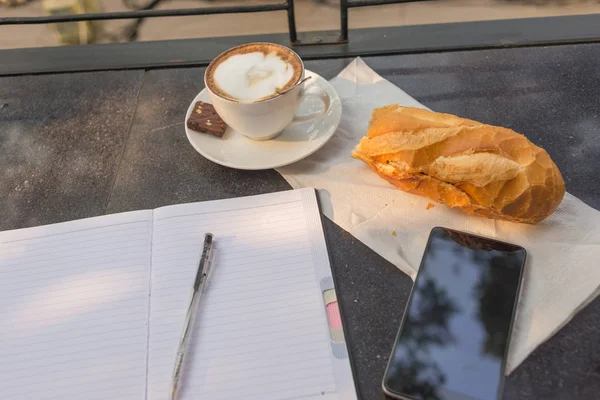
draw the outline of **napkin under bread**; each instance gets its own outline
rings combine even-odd
[[[331,82],[342,99],[343,113],[341,123],[334,137],[320,151],[299,162],[277,170],[294,188],[313,187],[318,189],[323,212],[329,218],[407,274],[414,280],[430,230],[435,226],[443,226],[512,242],[525,247],[529,253],[505,372],[510,373],[537,347],[561,328],[580,310],[600,293],[600,270],[597,266],[600,259],[600,213],[568,193],[554,214],[538,225],[518,224],[465,215],[442,205],[427,210],[429,200],[400,191],[376,175],[363,163],[349,156],[365,132],[373,109],[390,104],[426,108],[393,84],[380,77],[358,57]]]

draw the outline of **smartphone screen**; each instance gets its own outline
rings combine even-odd
[[[384,390],[395,397],[410,399],[470,400],[478,399],[485,400],[498,398],[503,380],[504,362],[526,254],[522,247],[443,228],[433,228],[407,308],[402,326],[395,343],[383,382]]]

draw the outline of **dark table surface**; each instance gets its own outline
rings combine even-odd
[[[187,141],[183,128],[184,111],[203,86],[203,68],[142,71],[117,71],[0,78],[0,229],[6,230],[137,209],[152,208],[169,204],[235,197],[289,189],[288,184],[274,171],[240,171],[216,165],[196,153]],[[577,45],[365,58],[370,67],[432,109],[516,129],[547,149],[563,173],[568,191],[600,210],[600,95],[600,67],[600,44]],[[324,222],[342,309],[347,321],[346,331],[360,394],[363,399],[381,399],[381,378],[412,284],[410,278],[328,220]],[[600,392],[600,299],[596,299],[551,339],[541,346],[507,379],[504,399],[594,399]],[[332,79],[351,59],[306,62],[306,68]]]

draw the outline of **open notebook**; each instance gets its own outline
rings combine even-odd
[[[297,399],[344,400],[357,398],[344,339],[328,322],[327,305],[335,291],[314,189],[302,189],[250,197],[170,206],[156,209],[123,213],[0,233],[0,392],[3,399],[74,399],[167,400],[178,342],[205,232],[215,234],[214,272],[207,292],[202,297],[180,395],[180,399]]]

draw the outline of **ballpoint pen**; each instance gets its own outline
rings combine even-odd
[[[211,267],[211,256],[213,237],[212,233],[206,233],[204,237],[204,243],[202,253],[199,261],[198,268],[188,307],[186,316],[175,362],[172,379],[171,396],[171,400],[175,400],[180,386],[183,365],[189,340],[191,336],[191,332],[193,328],[199,302],[200,298],[208,283],[209,274]]]

